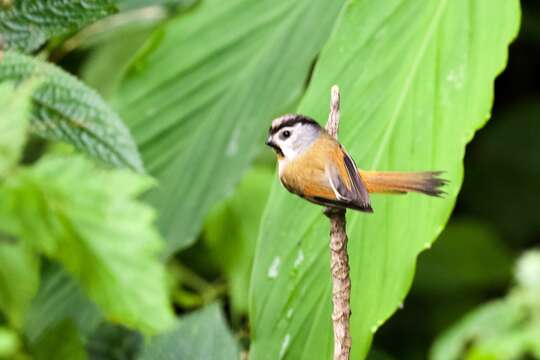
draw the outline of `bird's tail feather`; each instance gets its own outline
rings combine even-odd
[[[427,195],[439,197],[446,193],[441,189],[448,181],[439,177],[443,173],[437,171],[429,172],[389,172],[367,171],[359,171],[360,176],[367,188],[368,192],[373,193],[400,193],[415,192],[422,193]]]

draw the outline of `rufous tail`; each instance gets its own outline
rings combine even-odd
[[[369,193],[394,193],[398,194],[402,193],[413,192],[422,193],[427,195],[439,197],[445,194],[442,188],[448,181],[439,177],[443,173],[437,171],[429,172],[389,172],[367,171],[360,170],[359,173],[361,178],[365,184]]]

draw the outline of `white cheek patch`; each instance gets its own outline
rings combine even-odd
[[[307,150],[320,134],[318,129],[308,125],[298,124],[290,129],[291,133],[290,137],[286,139],[280,139],[278,144],[284,156],[288,160],[292,160],[296,158],[302,154]]]
[[[281,149],[284,154],[285,158],[289,159],[290,160],[294,159],[299,155],[300,155],[302,149],[299,148],[294,146],[294,144],[288,143],[289,144],[284,144]]]

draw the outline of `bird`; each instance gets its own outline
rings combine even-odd
[[[443,172],[437,171],[404,172],[392,171],[367,171],[358,169],[354,161],[341,144],[313,119],[302,114],[287,114],[273,120],[269,129],[266,144],[275,151],[278,161],[278,172],[281,183],[288,191],[316,204],[332,208],[357,210],[358,211],[372,213],[370,194],[374,193],[393,194],[402,194],[414,192],[436,197],[444,195],[442,188],[448,181],[440,177]]]

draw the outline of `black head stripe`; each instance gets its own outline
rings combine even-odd
[[[273,121],[272,125],[269,130],[269,135],[273,135],[284,127],[288,127],[293,126],[299,123],[304,124],[310,124],[320,128],[320,125],[313,119],[303,115],[295,114],[286,115],[279,118]]]

